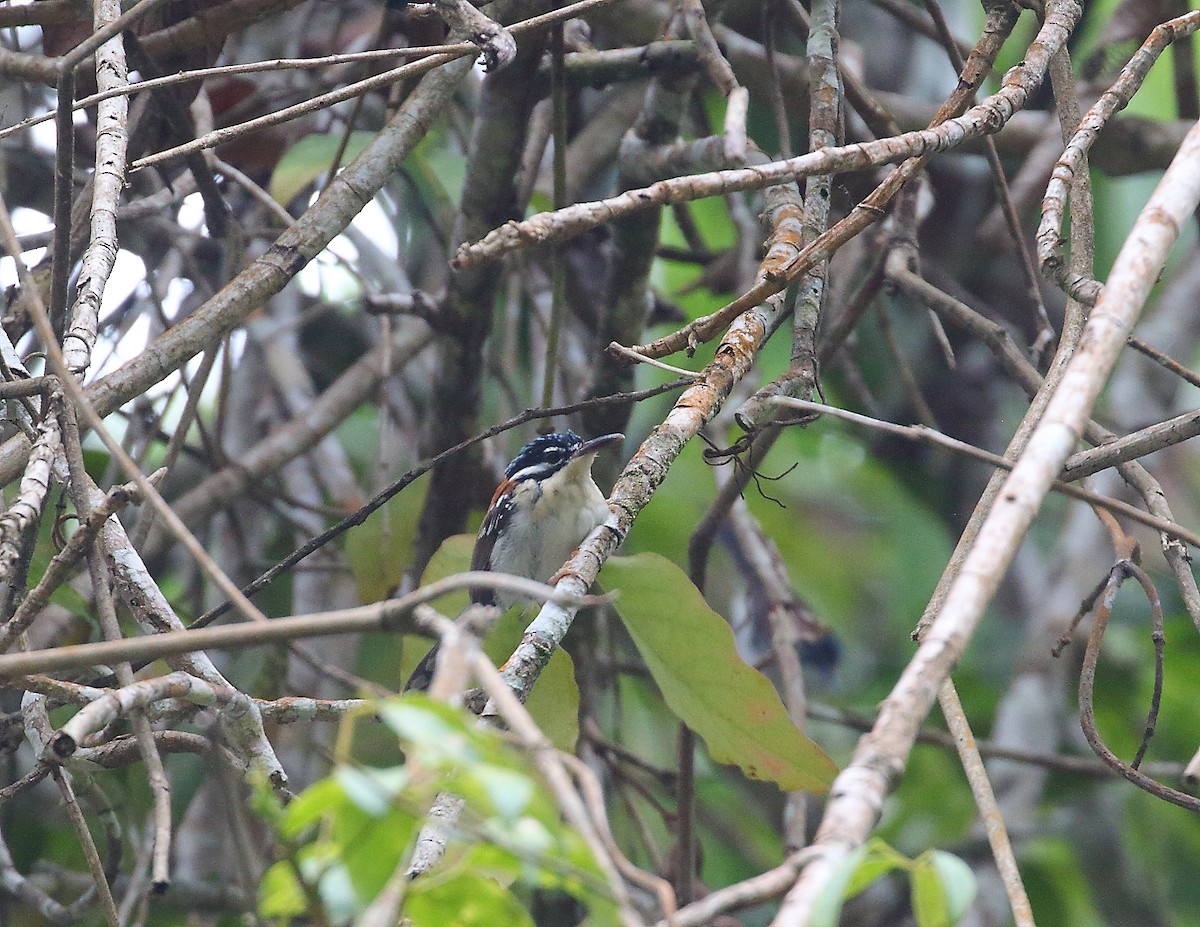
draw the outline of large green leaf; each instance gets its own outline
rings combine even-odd
[[[259,885],[258,912],[262,918],[287,918],[303,914],[307,905],[303,888],[295,874],[294,866],[289,861],[280,861],[275,863],[264,873]]]
[[[405,900],[404,913],[415,927],[487,927],[500,924],[516,927],[532,927],[533,922],[528,912],[520,906],[510,892],[490,878],[472,873],[464,872],[443,880],[421,879],[414,882]]]
[[[793,724],[771,682],[739,657],[729,625],[713,610],[679,567],[659,555],[649,553],[609,559],[602,574],[605,587],[619,591],[616,607],[672,712],[704,738],[715,761],[737,765],[751,778],[776,782],[781,788],[826,791],[838,770],[828,756]]]
[[[344,133],[313,134],[303,137],[281,157],[272,174],[269,185],[269,192],[279,202],[286,205],[303,190],[328,172],[342,143]],[[355,158],[373,138],[375,133],[364,131],[355,131],[351,134],[340,162],[343,166]]]
[[[365,604],[380,601],[399,585],[411,561],[412,544],[429,482],[428,476],[423,476],[348,534],[345,549],[347,562],[354,575],[360,601]]]
[[[573,753],[579,734],[578,718],[580,697],[572,660],[566,652],[559,647],[542,672],[525,705],[555,747]],[[422,578],[422,585],[469,569],[474,540],[471,535],[458,535],[447,539],[433,556]],[[513,608],[503,615],[483,644],[484,652],[498,665],[507,659],[519,643],[532,613]],[[456,616],[468,603],[468,593],[464,590],[439,598],[434,604],[445,613]]]

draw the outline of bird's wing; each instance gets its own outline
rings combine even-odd
[[[516,496],[515,492],[517,484],[512,480],[506,480],[497,487],[486,515],[480,528],[474,548],[471,563],[471,571],[488,571],[492,568],[491,561],[493,550],[497,539],[505,528],[512,514]],[[490,605],[495,604],[494,590],[487,588],[473,587],[470,591],[472,603]]]

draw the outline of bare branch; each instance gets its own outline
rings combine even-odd
[[[472,587],[503,588],[527,597],[577,606],[601,600],[516,577],[494,573],[468,572],[448,577],[392,600],[343,610],[196,630],[174,628],[134,639],[59,647],[47,650],[0,655],[0,678],[122,661],[150,660],[213,649],[239,648],[295,639],[368,631],[412,631],[410,616],[414,606],[455,590]],[[110,561],[120,568],[117,573],[118,587],[138,581],[131,573],[128,556],[133,550],[108,554]],[[188,670],[218,688],[221,681],[207,678],[209,674]],[[103,531],[107,534],[115,523],[110,521]],[[145,604],[135,611],[147,615]],[[140,583],[141,588],[150,589],[154,584]]]
[[[928,710],[938,686],[961,653],[1051,484],[1082,432],[1086,417],[1151,287],[1182,222],[1200,200],[1200,131],[1194,129],[1138,220],[1087,323],[1079,352],[1067,365],[1065,373],[1027,447],[1000,492],[927,634],[885,703],[874,731],[860,746],[853,761],[840,773],[815,844],[821,855],[808,865],[787,898],[775,923],[781,927],[803,923],[819,889],[854,842],[864,839],[880,813],[882,801],[912,744],[920,720]]]
[[[98,104],[95,171],[93,176],[91,216],[91,242],[84,256],[78,286],[78,295],[71,311],[71,326],[62,341],[67,368],[82,380],[90,363],[91,351],[95,343],[100,302],[117,257],[117,208],[124,184],[128,138],[128,98],[120,93]],[[112,27],[112,37],[99,46],[96,58],[97,87],[101,92],[124,89],[128,82],[124,47],[116,21],[121,18],[118,0],[98,0],[94,7],[95,38],[108,32],[105,27]],[[139,14],[160,0],[142,0],[135,9]],[[63,62],[69,66],[71,55]]]
[[[435,8],[454,34],[468,35],[472,43],[479,47],[487,71],[500,70],[512,62],[517,52],[517,43],[511,32],[489,18],[465,0],[434,0]]]

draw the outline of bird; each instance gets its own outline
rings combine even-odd
[[[539,436],[525,444],[505,469],[505,478],[495,491],[479,531],[473,551],[471,569],[509,574],[543,582],[549,582],[587,535],[609,517],[611,511],[590,470],[598,452],[625,439],[620,432],[585,440],[569,429]],[[474,586],[470,591],[471,603],[506,608],[530,602],[511,592]],[[425,691],[431,682],[439,648],[437,644],[419,662],[405,685],[405,691]]]

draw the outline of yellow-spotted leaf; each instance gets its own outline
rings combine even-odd
[[[601,579],[605,588],[619,593],[615,605],[672,712],[703,737],[714,760],[739,766],[750,778],[775,782],[785,790],[826,791],[838,769],[828,756],[793,724],[771,682],[738,655],[730,627],[709,605],[679,567],[658,554],[644,553],[635,556],[611,558],[604,566]]]
[[[573,661],[560,647],[552,656],[532,690],[526,706],[543,731],[555,746],[564,751],[573,752],[578,738],[579,690],[575,679]],[[514,607],[502,616],[483,644],[484,651],[498,666],[507,659],[520,642],[526,626],[534,613],[532,608],[524,612]],[[433,556],[422,578],[422,585],[469,569],[475,537],[463,534],[448,538]],[[445,614],[456,616],[469,602],[466,589],[437,599],[433,604]]]

